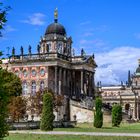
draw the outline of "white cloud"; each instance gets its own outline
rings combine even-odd
[[[9,25],[8,24],[5,28],[5,32],[12,32],[18,30],[13,27]]]
[[[80,47],[80,48],[84,48],[88,51],[89,51],[94,48],[100,49],[99,48],[99,47],[106,46],[106,42],[102,41],[104,40],[98,39],[91,40],[87,39],[82,39],[79,41]]]
[[[83,21],[85,22],[81,22],[80,25],[86,25],[91,23],[91,21]]]
[[[137,38],[135,39],[140,39],[140,33],[136,33],[133,35]]]
[[[35,13],[33,14],[26,19],[27,20],[22,20],[21,22],[33,25],[39,25],[40,26],[45,24],[45,23],[44,19],[45,15],[41,13]]]
[[[88,37],[93,35],[93,33],[91,32],[85,32],[83,35],[83,36]]]
[[[96,81],[102,81],[103,84],[109,84],[107,85],[116,84],[120,84],[121,81],[125,81],[127,80],[127,76],[128,70],[130,70],[132,74],[133,73],[138,65],[138,61],[137,61],[140,57],[140,48],[137,48],[129,46],[121,46],[123,47],[115,48],[114,49],[107,52],[106,52],[95,54],[96,64],[97,62],[98,67],[96,71],[95,77]]]

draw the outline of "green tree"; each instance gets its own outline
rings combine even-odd
[[[1,68],[0,69],[0,138],[2,138],[8,134],[8,129],[6,121],[6,119],[8,116],[8,105],[9,103],[11,98],[15,96],[20,95],[22,91],[21,82],[19,78],[15,75],[13,73],[9,72],[8,71]]]
[[[103,124],[103,118],[102,105],[102,99],[100,98],[96,98],[95,105],[94,119],[94,127],[99,128],[101,128]]]
[[[8,70],[2,69],[0,71],[0,78],[3,79],[3,87],[7,94],[7,97],[9,94],[10,98],[12,96],[17,96],[21,95],[22,91],[21,81],[20,78],[11,72],[6,71]]]
[[[4,90],[2,86],[2,82],[3,82],[1,78],[0,79],[0,139],[1,139],[6,136],[8,135],[8,127],[6,122],[7,112],[8,97],[6,96],[6,92]]]
[[[2,36],[1,29],[2,31],[3,27],[7,21],[7,12],[10,10],[8,9],[12,9],[8,6],[4,7],[3,5],[4,4],[0,2],[0,36]]]
[[[117,104],[113,106],[112,111],[112,126],[114,126],[118,127],[120,124],[122,120],[122,109],[121,105],[119,105]]]
[[[41,119],[41,126],[40,124],[41,130],[49,131],[47,130],[53,130],[53,122],[54,118],[53,109],[53,98],[52,94],[48,92],[49,93],[45,92],[43,96],[43,107]]]

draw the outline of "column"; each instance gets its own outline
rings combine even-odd
[[[75,90],[75,71],[73,71],[72,76],[73,88],[73,95],[76,95]]]
[[[59,71],[59,95],[61,95],[62,83],[62,68],[60,66]]]
[[[137,100],[137,120],[139,120],[139,104]]]
[[[83,85],[83,69],[81,72],[81,94],[84,94]]]
[[[57,82],[57,73],[58,69],[56,65],[55,67],[55,94],[57,94],[58,93],[57,88],[58,87]]]
[[[47,65],[46,70],[46,74],[45,72],[46,77],[46,81],[45,84],[46,82],[45,87],[46,88],[48,89],[49,87],[48,83],[49,79],[48,75],[49,77],[49,67]]]
[[[84,79],[85,77],[84,82],[84,92],[86,96],[87,94],[87,75],[85,71],[84,75]]]
[[[92,73],[90,71],[89,76],[89,95],[91,98],[93,94],[92,91],[93,93],[92,86]]]
[[[63,72],[63,95],[67,94],[66,93],[66,69],[64,69]]]

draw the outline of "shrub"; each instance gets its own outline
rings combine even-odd
[[[122,107],[119,105],[114,105],[112,109],[112,126],[114,126],[118,127],[120,124],[122,120]]]
[[[41,125],[40,123],[41,130],[49,131],[47,130],[53,130],[53,122],[54,118],[53,109],[53,97],[51,93],[49,93],[45,92],[43,96],[43,107],[41,119]]]
[[[99,128],[101,128],[103,124],[103,118],[102,105],[102,99],[100,98],[96,98],[95,104],[95,108],[94,119],[94,127]]]

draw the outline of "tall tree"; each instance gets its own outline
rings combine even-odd
[[[40,124],[41,130],[50,131],[48,130],[53,130],[53,122],[54,118],[53,109],[53,97],[51,93],[49,93],[45,92],[43,96],[43,109],[41,119],[41,126]]]
[[[99,128],[101,128],[103,124],[103,118],[102,105],[102,99],[100,98],[96,98],[95,107],[94,120],[94,127]]]
[[[121,105],[117,105],[119,104],[115,105],[114,105],[112,109],[112,125],[118,127],[120,124],[122,120],[122,109]]]
[[[7,111],[8,97],[7,95],[6,97],[6,93],[5,90],[4,90],[2,85],[3,81],[1,77],[0,80],[0,139],[1,139],[6,136],[8,135],[8,127],[6,123]]]

